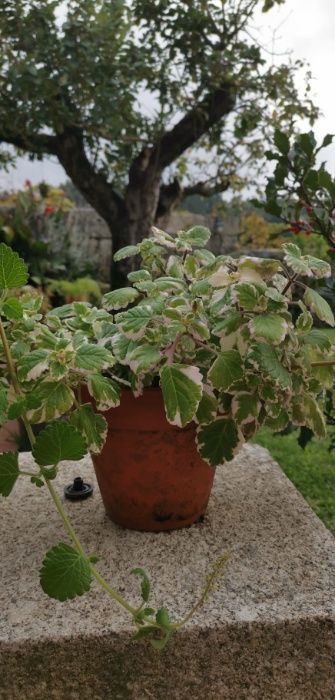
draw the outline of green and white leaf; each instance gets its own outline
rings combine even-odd
[[[146,372],[156,367],[158,363],[162,360],[161,354],[157,347],[148,344],[144,344],[137,347],[128,355],[127,359],[127,363],[132,371],[135,373],[142,372]]]
[[[210,229],[202,226],[195,226],[187,231],[181,231],[178,235],[178,239],[183,243],[185,243],[194,247],[199,247],[201,248],[206,245],[211,235]]]
[[[140,269],[140,270],[133,271],[129,273],[128,273],[127,277],[130,282],[133,283],[141,282],[145,281],[149,281],[151,280],[151,276],[149,272],[148,271],[144,269]]]
[[[137,347],[137,343],[120,333],[116,333],[112,338],[112,347],[116,358],[120,364],[127,364],[127,359],[130,355],[133,350]]]
[[[134,302],[139,296],[138,290],[131,287],[125,287],[107,293],[103,296],[102,303],[103,307],[108,310],[118,310],[126,307],[130,304]]]
[[[92,579],[89,562],[86,557],[67,544],[60,543],[48,551],[43,561],[40,573],[40,581],[43,591],[52,598],[61,601],[69,600],[82,595],[90,589]]]
[[[202,390],[203,386],[202,375],[197,367],[178,364],[173,364],[169,365],[165,365],[160,372],[161,384],[167,419],[171,424],[179,427],[183,427],[194,419],[197,410],[202,396]]]
[[[305,291],[303,299],[305,303],[318,318],[333,327],[335,325],[335,321],[333,312],[330,306],[326,300],[317,292],[313,289],[307,288]]]
[[[210,466],[214,467],[232,459],[239,450],[244,441],[243,437],[236,423],[233,419],[221,417],[204,426],[199,426],[197,430],[197,442],[198,450],[201,456]]]
[[[37,349],[39,350],[34,350],[23,356],[19,360],[17,366],[17,372],[19,381],[28,381],[35,380],[48,370],[49,364],[48,360],[49,356],[49,351],[45,349]]]
[[[19,257],[20,256],[4,243],[0,243],[0,289],[9,289],[23,286],[27,283],[28,277],[28,269],[26,263]]]
[[[263,340],[271,342],[275,345],[279,345],[284,339],[288,332],[289,328],[288,322],[278,314],[270,313],[272,314],[263,314],[256,316],[249,322],[248,327],[252,336],[258,340]]]
[[[19,475],[18,457],[18,453],[14,452],[6,452],[1,454],[0,455],[0,494],[4,497],[8,497],[10,494],[14,486]]]
[[[119,250],[114,254],[113,258],[115,262],[118,262],[126,258],[135,256],[136,255],[140,252],[139,250],[139,246],[135,245],[130,245],[124,247]]]
[[[104,446],[107,435],[108,427],[107,422],[104,417],[94,411],[90,404],[84,404],[78,408],[71,414],[70,421],[81,433],[84,437],[89,451],[99,454]]]
[[[284,253],[284,259],[288,266],[297,274],[305,276],[311,276],[311,271],[309,266],[308,261],[302,254],[300,248],[296,244],[292,243],[288,243],[283,245]]]
[[[144,336],[147,327],[154,315],[154,310],[151,305],[143,304],[145,305],[140,305],[128,310],[128,311],[117,314],[115,318],[115,321],[118,328],[126,337],[132,340],[136,340]]]
[[[306,256],[306,258],[310,269],[313,275],[317,278],[328,278],[331,274],[331,267],[329,263],[309,255]]]
[[[309,255],[302,255],[300,248],[296,245],[292,243],[288,243],[283,246],[285,252],[284,259],[288,265],[296,273],[305,276],[313,276],[317,278],[323,278],[331,276],[331,267],[328,262],[319,259]]]
[[[86,442],[81,433],[68,423],[62,421],[58,421],[50,424],[39,433],[36,439],[33,449],[33,455],[36,462],[41,466],[57,465],[61,461],[71,460],[76,461],[82,459],[87,452]]]
[[[273,417],[269,415],[265,418],[264,425],[270,428],[275,432],[280,432],[286,428],[289,422],[289,416],[286,410],[280,409],[277,416]]]
[[[179,279],[184,280],[184,269],[183,265],[182,260],[179,256],[171,255],[168,259],[166,267],[166,274],[172,277]]]
[[[243,283],[236,284],[232,293],[232,300],[238,303],[238,306],[248,311],[252,311],[255,309],[266,309],[267,301],[264,295],[264,290],[254,284],[245,282]]]
[[[311,331],[313,324],[313,318],[309,311],[304,307],[302,312],[297,319],[296,324],[296,329],[299,333],[304,334],[309,333],[309,331]]]
[[[93,397],[99,410],[104,411],[117,406],[120,404],[121,392],[120,386],[114,381],[99,374],[94,374],[89,377],[87,384],[90,395]]]
[[[216,417],[218,409],[218,400],[215,395],[212,389],[208,385],[204,385],[203,393],[196,414],[195,420],[200,424],[206,424],[212,422]]]
[[[272,346],[263,343],[259,343],[252,348],[249,357],[255,367],[263,372],[266,376],[270,377],[277,384],[285,388],[291,388],[292,383],[290,373],[281,363],[276,349]]]
[[[80,346],[77,351],[74,360],[74,364],[76,368],[92,371],[105,369],[112,366],[115,362],[115,359],[110,351],[104,347],[93,344],[87,343]]]
[[[73,392],[66,384],[54,381],[42,381],[34,390],[34,396],[39,404],[38,408],[29,411],[28,416],[32,423],[49,422],[65,414],[72,407],[74,400],[74,396]]]
[[[313,348],[318,349],[322,351],[330,351],[331,347],[335,345],[335,342],[332,344],[331,340],[326,330],[320,329],[312,329],[301,338],[301,340],[304,344]]]
[[[326,436],[326,426],[324,417],[319,405],[314,397],[308,394],[303,394],[295,399],[293,402],[292,413],[292,421],[294,425],[305,426],[309,427],[317,437],[322,438]]]
[[[231,388],[234,384],[236,382],[243,378],[244,373],[242,359],[240,353],[236,350],[228,350],[220,353],[210,369],[208,375],[210,381],[216,389],[226,391]]]
[[[11,297],[4,302],[2,306],[2,312],[8,319],[12,321],[16,321],[22,319],[23,315],[23,307],[19,300],[15,297]]]
[[[257,395],[246,392],[241,392],[234,395],[231,406],[233,416],[239,425],[243,425],[251,422],[258,418],[261,407],[261,403]]]

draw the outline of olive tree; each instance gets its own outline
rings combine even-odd
[[[307,91],[300,95],[296,85],[296,72],[302,68],[301,61],[291,62],[287,56],[282,64],[269,62],[249,27],[258,8],[267,11],[284,0],[101,0],[2,0],[0,8],[0,139],[3,149],[10,145],[34,158],[55,156],[86,200],[106,221],[112,234],[114,251],[127,244],[135,244],[147,235],[153,223],[189,194],[211,195],[242,183],[244,177],[254,178],[274,126],[292,131],[296,117],[306,116],[312,121],[317,113]]]

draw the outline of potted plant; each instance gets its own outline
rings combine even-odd
[[[88,591],[93,578],[132,615],[140,637],[148,635],[153,646],[160,648],[189,618],[172,623],[164,607],[156,612],[148,606],[149,580],[143,569],[133,570],[141,579],[142,604],[135,609],[101,577],[96,566],[97,556],[85,553],[52,483],[64,460],[77,460],[90,450],[101,486],[113,478],[113,501],[116,487],[113,470],[120,474],[119,499],[129,500],[137,466],[138,494],[149,493],[140,505],[141,523],[134,522],[140,512],[131,513],[130,526],[149,527],[178,527],[197,519],[205,508],[216,465],[231,460],[241,446],[264,424],[281,431],[289,421],[310,427],[319,437],[325,432],[321,403],[326,376],[333,376],[334,359],[331,342],[323,330],[313,329],[313,315],[334,326],[333,312],[322,297],[297,279],[298,275],[322,277],[329,275],[329,264],[302,253],[293,243],[285,246],[284,261],[249,258],[233,259],[224,255],[216,258],[206,248],[210,231],[199,226],[173,237],[155,228],[152,237],[118,252],[115,259],[140,254],[142,267],[128,275],[132,286],[106,293],[101,309],[79,301],[41,314],[42,298],[23,293],[21,297],[12,297],[10,289],[26,284],[28,270],[21,258],[4,244],[0,244],[0,334],[4,367],[0,387],[1,421],[21,417],[29,437],[36,468],[30,473],[20,470],[17,452],[0,454],[0,494],[8,497],[18,478],[29,478],[36,487],[44,487],[50,495],[73,544],[60,543],[47,552],[40,574],[43,591],[62,601]],[[165,457],[171,442],[180,461],[175,470],[169,456],[171,473],[181,477],[182,494],[177,494],[178,508],[190,495],[198,471],[202,478],[200,511],[187,512],[166,510],[164,486],[160,485],[158,512],[155,479],[160,471],[171,482],[171,474],[165,467]],[[209,574],[199,605],[206,597],[224,562],[224,555]],[[291,292],[294,284],[303,285],[303,300],[293,302]],[[39,423],[47,423],[36,439],[32,426]],[[110,512],[114,506],[107,493],[102,495]],[[148,419],[144,427],[146,402],[150,406]],[[291,309],[299,312],[294,322]]]
[[[303,254],[292,242],[284,246],[284,261],[244,257],[238,260],[225,256],[216,257],[206,249],[210,233],[201,226],[173,236],[154,228],[152,237],[118,252],[116,260],[132,255],[141,255],[140,269],[129,274],[132,286],[106,293],[102,304],[112,315],[113,324],[105,335],[105,344],[115,357],[114,376],[129,386],[122,391],[121,406],[108,412],[109,430],[104,448],[93,460],[107,511],[115,521],[129,527],[152,530],[182,527],[198,520],[205,512],[216,466],[232,459],[244,442],[253,437],[263,424],[280,432],[291,422],[296,425],[306,425],[321,437],[325,430],[320,402],[325,384],[333,379],[331,340],[322,330],[313,329],[313,315],[334,326],[334,316],[326,301],[316,292],[297,280],[298,275],[323,278],[330,274],[330,264]],[[303,301],[292,301],[292,288],[298,283],[304,288]]]

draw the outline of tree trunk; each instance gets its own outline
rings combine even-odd
[[[135,245],[148,236],[155,221],[160,191],[161,172],[157,171],[150,163],[149,159],[144,159],[142,155],[135,161],[130,171],[129,182],[124,199],[125,207],[124,215],[111,228],[114,252],[127,245]],[[130,258],[112,264],[111,277],[111,284],[113,289],[128,285],[127,275],[130,271],[136,268],[138,264],[138,259]]]

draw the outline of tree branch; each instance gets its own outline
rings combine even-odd
[[[151,162],[156,163],[157,169],[163,169],[175,161],[185,150],[191,146],[205,133],[225,115],[231,112],[235,104],[235,90],[233,85],[226,81],[223,85],[210,93],[197,105],[191,110],[169,131],[164,134],[152,150],[151,155]]]
[[[113,187],[102,173],[96,171],[88,159],[85,150],[84,140],[82,131],[76,128],[67,128],[61,135],[57,135],[56,140],[56,154],[61,164],[72,181],[80,191],[88,202],[104,219],[110,227],[125,213],[125,208],[124,201],[121,196],[116,193]]]
[[[206,197],[209,197],[217,193],[224,192],[229,188],[230,184],[229,179],[225,179],[210,185],[210,181],[206,181],[200,182],[194,184],[183,188],[183,193],[184,197],[196,194]]]
[[[9,144],[19,149],[35,153],[35,154],[40,155],[46,154],[49,155],[56,155],[57,140],[55,136],[42,133],[35,134],[15,133],[3,125],[0,128],[0,142]]]

